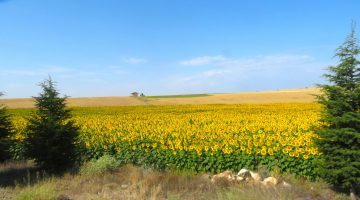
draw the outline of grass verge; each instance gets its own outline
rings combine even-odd
[[[120,166],[120,164],[116,159],[115,157],[109,155],[105,155],[96,160],[92,160],[84,164],[80,169],[80,174],[85,175],[90,175],[101,174],[114,170]]]
[[[45,181],[46,182],[42,182],[33,186],[30,186],[20,189],[20,193],[13,199],[16,200],[57,200],[59,196],[57,191],[53,185],[49,182]]]
[[[285,175],[279,178],[290,183],[292,187],[265,187],[260,184],[251,185],[240,183],[224,183],[220,182],[216,184],[212,183],[208,174],[201,174],[183,173],[168,171],[160,171],[131,166],[115,166],[116,162],[110,156],[106,156],[97,161],[92,161],[86,164],[82,167],[83,173],[73,174],[69,173],[59,177],[42,177],[36,182],[31,182],[25,185],[9,185],[0,187],[0,199],[17,199],[21,200],[26,199],[37,199],[41,200],[50,199],[74,199],[78,200],[97,199],[108,200],[127,199],[133,200],[150,199],[167,199],[176,200],[180,199],[191,200],[199,199],[214,200],[250,199],[263,200],[311,199],[318,200],[344,200],[349,198],[346,196],[332,191],[329,186],[321,182],[312,182],[289,175]],[[0,169],[7,171],[4,169],[12,165],[19,169],[21,164],[0,164]],[[25,163],[23,167],[29,167],[29,163]]]

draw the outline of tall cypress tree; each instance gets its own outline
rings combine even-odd
[[[344,191],[350,191],[350,195],[355,199],[356,191],[359,191],[360,177],[360,73],[358,56],[360,51],[355,33],[355,26],[353,25],[350,33],[343,44],[337,50],[335,56],[339,59],[339,63],[335,66],[328,67],[329,73],[324,75],[331,84],[320,85],[322,93],[318,97],[319,102],[324,106],[324,112],[322,118],[323,126],[316,132],[320,136],[316,143],[319,149],[323,154],[319,166],[319,173],[325,180],[333,185],[337,189]]]
[[[26,132],[25,146],[27,153],[26,153],[28,157],[33,158],[38,166],[46,170],[53,172],[61,172],[72,167],[75,163],[77,159],[76,155],[77,155],[76,141],[79,134],[78,128],[71,119],[70,110],[66,108],[66,97],[59,97],[59,94],[56,89],[53,81],[49,78],[40,84],[42,91],[38,97],[34,97],[37,111],[30,117]]]
[[[4,105],[0,105],[0,161],[3,161],[9,158],[9,154],[10,140],[9,136],[10,136],[12,128],[11,123],[9,119],[9,117],[6,112],[6,109]],[[4,94],[0,92],[0,96],[2,96]]]

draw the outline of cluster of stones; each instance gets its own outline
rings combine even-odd
[[[260,174],[246,169],[242,169],[237,173],[239,174],[235,174],[230,171],[225,171],[216,175],[212,176],[211,180],[214,184],[220,181],[226,181],[236,183],[240,183],[244,182],[245,183],[249,183],[262,184],[262,185],[270,187],[279,185],[285,187],[290,187],[292,186],[288,183],[284,181],[280,181],[274,177],[268,177],[263,179]]]

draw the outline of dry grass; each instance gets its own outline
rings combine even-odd
[[[40,177],[35,181],[30,184],[4,185],[0,186],[0,199],[38,199],[72,199],[81,200],[96,199],[100,200],[111,199],[128,199],[132,200],[153,199],[186,199],[190,200],[201,199],[207,200],[218,199],[254,199],[259,200],[312,199],[327,200],[347,198],[330,190],[328,186],[322,183],[315,183],[303,180],[296,179],[290,176],[285,179],[293,185],[291,188],[279,187],[265,187],[258,185],[250,185],[230,183],[225,182],[217,184],[213,184],[210,180],[208,175],[181,174],[170,172],[163,172],[131,166],[123,166],[113,171],[97,175],[91,175],[67,174],[62,177],[52,177],[48,178]],[[14,168],[19,169],[21,165],[25,168],[33,167],[28,163],[21,163],[17,164],[7,164],[1,166],[2,172],[9,171],[5,168]]]
[[[34,103],[33,99],[29,98],[18,98],[14,99],[0,99],[0,104],[6,105],[9,108],[32,108],[34,107]]]
[[[140,99],[131,97],[91,97],[87,98],[69,98],[68,101],[68,105],[71,107],[92,107],[113,106],[126,106],[145,105],[144,101]],[[16,99],[0,99],[0,104],[4,104],[5,105],[9,108],[32,108],[34,107],[34,103],[33,99],[29,98],[18,98]]]
[[[69,106],[74,107],[90,107],[113,106],[123,106],[146,105],[148,104],[153,105],[163,105],[186,104],[233,104],[256,103],[271,103],[294,102],[311,102],[315,100],[314,96],[311,94],[318,94],[320,89],[312,88],[307,89],[302,89],[282,90],[276,91],[254,92],[249,92],[225,94],[212,94],[208,96],[172,98],[160,98],[154,99],[127,97],[100,97],[78,98],[69,98],[68,101]],[[32,99],[28,98],[17,99],[0,99],[0,104],[4,104],[10,108],[30,108],[34,107],[34,103]]]
[[[0,164],[0,187],[4,187],[11,186],[32,184],[37,182],[43,174],[40,175],[40,174],[34,166],[34,163],[29,161],[21,161],[16,162],[8,162]]]
[[[245,104],[252,103],[256,104],[269,103],[274,103],[297,102],[311,102],[315,101],[313,94],[318,94],[320,89],[313,88],[308,89],[304,89],[282,90],[276,91],[254,92],[233,93],[229,94],[214,94],[206,97],[186,98],[174,98],[158,99],[155,101],[151,101],[150,104],[157,105],[187,104]]]

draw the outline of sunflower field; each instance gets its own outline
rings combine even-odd
[[[73,108],[74,119],[81,130],[79,141],[82,146],[82,152],[88,159],[100,157],[105,153],[113,154],[123,163],[132,163],[138,165],[167,169],[189,170],[199,172],[219,172],[227,169],[237,171],[242,168],[254,169],[260,165],[270,170],[276,170],[293,173],[308,178],[316,178],[314,161],[321,155],[312,141],[317,136],[311,130],[319,125],[320,112],[321,106],[315,103],[278,103],[273,104],[216,105],[188,105],[154,106],[99,107]],[[21,142],[24,137],[22,133],[26,125],[26,116],[32,111],[28,109],[12,109],[12,119],[17,132],[16,139]]]

